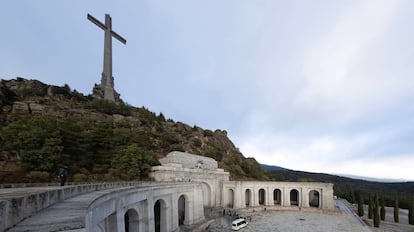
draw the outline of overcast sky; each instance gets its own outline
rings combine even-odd
[[[87,12],[104,23],[105,13],[111,14],[113,30],[128,40],[126,46],[113,39],[113,73],[116,89],[126,103],[139,107],[144,106],[154,112],[162,112],[167,118],[208,129],[222,129],[227,131],[230,138],[246,157],[254,157],[258,162],[297,170],[410,180],[414,180],[414,19],[414,1],[373,0],[369,1],[307,1],[250,0],[168,1],[149,0],[145,1],[74,0],[70,1],[21,0],[0,2],[0,79],[11,79],[18,76],[60,86],[66,83],[72,88],[86,94],[91,93],[94,83],[100,82],[102,69],[104,31],[86,19]]]

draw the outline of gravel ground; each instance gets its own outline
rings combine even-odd
[[[340,231],[349,232],[353,231],[357,232],[368,231],[372,231],[367,227],[362,226],[352,215],[345,214],[339,215],[318,214],[320,213],[293,211],[268,211],[264,212],[262,211],[251,214],[252,218],[248,226],[242,229],[241,231],[276,231],[285,232],[326,231]],[[230,218],[219,218],[215,223],[211,224],[208,230],[212,232],[231,231]]]
[[[342,213],[330,214],[317,212],[293,211],[269,211],[265,211],[244,213],[240,212],[240,215],[246,217],[249,222],[248,226],[240,230],[246,232],[251,231],[257,232],[261,231],[266,232],[274,231],[279,232],[297,232],[318,231],[323,232],[327,231],[350,232],[368,232],[372,230],[360,221],[343,203],[337,203],[337,207],[341,209]],[[231,231],[231,222],[233,218],[226,215],[215,220],[215,222],[210,224],[207,231],[216,232]]]
[[[236,212],[247,219],[249,225],[239,231],[270,232],[306,232],[310,231],[317,232],[333,231],[345,232],[414,232],[414,226],[408,225],[407,210],[400,210],[400,223],[394,223],[392,218],[393,212],[393,208],[387,208],[387,215],[386,222],[382,221],[379,228],[367,226],[355,213],[356,205],[351,206],[347,201],[336,200],[336,208],[339,210],[335,213],[322,213],[319,211],[300,211],[297,209],[285,210],[247,212],[241,211]],[[233,216],[222,216],[221,211],[214,210],[213,212],[208,212],[207,214],[213,215],[215,219],[208,227],[207,231],[214,232],[231,231],[231,221],[234,220]],[[367,219],[364,215],[363,220],[372,225],[372,220]]]

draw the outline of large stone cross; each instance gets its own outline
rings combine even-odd
[[[87,14],[87,19],[89,20],[105,31],[104,50],[104,54],[103,69],[101,83],[100,87],[103,92],[103,96],[102,97],[106,100],[114,102],[116,101],[116,93],[114,89],[114,79],[112,75],[112,36],[121,42],[121,43],[126,44],[126,40],[122,37],[112,30],[111,23],[111,18],[109,14],[105,14],[105,25],[98,20],[89,14]]]

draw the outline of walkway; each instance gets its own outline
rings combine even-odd
[[[85,217],[87,209],[89,205],[93,200],[102,195],[110,192],[114,189],[108,189],[84,194],[71,198],[65,200],[57,203],[47,208],[40,211],[31,217],[27,218],[18,224],[14,227],[7,231],[13,232],[30,231],[64,231],[78,229],[83,229],[85,226]]]
[[[95,183],[79,185],[59,186],[20,187],[16,188],[0,188],[0,214],[2,218],[0,222],[0,232],[9,227],[8,231],[62,231],[72,229],[84,228],[85,224],[85,217],[88,206],[93,200],[105,194],[116,190],[125,189],[146,185],[146,182],[120,182],[118,183]]]

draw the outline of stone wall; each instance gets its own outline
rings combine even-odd
[[[192,154],[187,153],[183,152],[175,151],[174,152],[170,152],[166,157],[159,160],[162,165],[164,166],[168,166],[172,164],[178,164],[180,165],[184,168],[196,168],[201,169],[214,170],[218,168],[218,166],[217,161],[211,158]]]
[[[85,219],[85,231],[117,231],[121,232],[125,231],[125,216],[126,212],[131,211],[136,212],[137,218],[129,218],[129,228],[133,228],[134,231],[155,231],[154,226],[155,219],[154,216],[154,205],[158,200],[162,202],[161,211],[161,231],[180,231],[178,217],[178,202],[180,197],[184,195],[185,201],[185,216],[184,225],[192,225],[204,220],[202,189],[201,185],[196,183],[160,183],[146,186],[142,185],[141,186],[125,190],[114,191],[99,198],[94,201],[89,205]]]
[[[289,207],[308,208],[312,207],[310,204],[310,192],[315,191],[319,194],[318,205],[316,208],[327,210],[335,210],[335,206],[333,194],[333,184],[329,183],[307,182],[277,182],[243,181],[231,181],[223,183],[222,194],[222,207],[242,208],[260,206],[272,206]],[[298,200],[297,205],[292,205],[290,197],[291,191],[293,191],[296,190],[298,194]],[[276,203],[274,200],[274,193],[279,190],[280,192],[280,202]],[[260,203],[259,197],[259,192],[261,189],[264,193],[264,198],[262,203]],[[250,201],[248,206],[246,206],[246,201]],[[248,194],[245,192],[251,192]]]
[[[202,182],[203,192],[204,206],[209,207],[216,207],[221,205],[221,189],[222,183],[229,181],[229,173],[224,171],[223,169],[219,169],[217,163],[214,159],[182,152],[171,152],[164,158],[160,160],[161,166],[152,167],[150,175],[155,181],[162,182]]]

